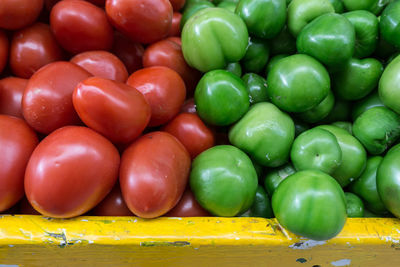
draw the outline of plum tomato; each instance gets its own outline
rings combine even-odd
[[[114,45],[113,43],[112,53],[118,57],[125,65],[127,69],[129,74],[130,74],[137,70],[142,68],[142,58],[144,51],[143,45],[137,42],[133,42],[119,32],[115,32],[114,37]]]
[[[173,15],[172,22],[170,30],[168,34],[168,36],[175,36],[179,37],[181,34],[181,30],[180,26],[182,15],[182,14],[178,12],[174,12]]]
[[[212,216],[209,212],[202,207],[197,201],[192,191],[188,188],[187,188],[183,194],[182,197],[178,203],[174,208],[164,215],[166,217],[208,217]]]
[[[91,213],[96,216],[133,216],[132,212],[130,211],[125,202],[122,196],[122,194],[119,183],[117,183],[109,194],[93,209]]]
[[[0,0],[0,28],[10,30],[14,30],[22,28],[27,26],[33,23],[37,18],[42,10],[44,1],[42,0]]]
[[[8,77],[0,80],[0,114],[4,114],[13,116],[23,118],[22,111],[22,98],[24,90],[28,83],[28,80],[26,79],[14,77]]]

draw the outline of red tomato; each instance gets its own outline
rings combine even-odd
[[[147,44],[163,39],[168,35],[172,22],[173,10],[169,0],[106,0],[106,12],[112,24],[119,30],[134,41]]]
[[[182,9],[182,8],[185,4],[186,1],[184,0],[169,0],[173,8],[174,12],[176,12]]]
[[[20,214],[35,215],[40,215],[40,213],[34,209],[27,199],[28,198],[24,197],[19,201],[18,205],[19,207],[19,212]]]
[[[86,70],[72,63],[60,61],[46,65],[34,74],[29,81],[22,98],[22,108],[24,117],[30,126],[39,132],[47,134],[62,126],[81,123],[74,109],[72,102],[72,93],[77,84],[91,76]]]
[[[29,159],[38,142],[38,139],[34,131],[28,126],[24,120],[15,117],[4,115],[0,115],[0,146],[1,150],[0,157],[0,211],[4,211],[8,209],[18,202],[24,196],[24,173]]]
[[[26,169],[25,178],[25,190],[28,200],[35,209],[45,216],[64,218],[78,216],[88,211],[98,204],[111,190],[117,180],[120,160],[118,150],[105,138],[87,127],[71,126],[66,126],[55,131],[42,140],[33,152]]]
[[[27,26],[31,24],[36,20],[40,13],[43,7],[43,0],[0,0],[0,28],[11,30],[19,29]]]
[[[145,97],[150,104],[151,108],[151,118],[148,126],[158,126],[167,122],[175,116],[179,111],[185,99],[186,91],[184,82],[177,72],[169,68],[158,66],[156,67],[151,67],[142,69],[135,72],[127,79],[127,84],[139,90]]]
[[[179,45],[180,47],[182,44],[181,39],[182,38],[178,37],[172,36],[174,37],[169,37],[164,40],[168,40],[173,42]]]
[[[143,55],[143,67],[160,66],[164,66],[172,69],[176,71],[182,78],[185,82],[186,87],[188,91],[188,95],[192,94],[201,76],[200,72],[190,67],[186,62],[183,56],[181,46],[174,42],[167,39],[153,44],[147,47]]]
[[[111,49],[113,42],[113,30],[108,20],[104,10],[86,1],[74,0],[65,0],[57,3],[50,12],[50,26],[57,40],[64,49],[75,54],[91,50],[107,50]]]
[[[212,216],[209,212],[204,209],[196,200],[194,195],[190,189],[186,189],[182,197],[178,203],[174,208],[164,215],[166,217],[203,217]]]
[[[96,216],[133,216],[133,214],[129,209],[126,204],[122,196],[122,194],[119,183],[117,183],[114,187],[112,191],[107,195],[105,199],[101,202],[93,209],[92,214]]]
[[[205,150],[215,145],[215,139],[213,133],[202,121],[196,114],[182,113],[178,115],[163,128],[163,130],[171,134],[177,138],[186,148],[193,159],[199,154]]]
[[[56,61],[63,60],[63,52],[54,37],[48,25],[41,23],[37,23],[29,27],[14,33],[11,43],[10,54],[10,65],[13,72],[16,76],[23,78],[30,78],[38,69],[47,64]]]
[[[7,63],[8,56],[9,50],[9,44],[8,39],[4,31],[0,30],[0,74],[4,69]],[[1,7],[1,3],[0,5]]]
[[[70,61],[80,66],[95,76],[112,80],[119,82],[126,82],[128,76],[128,72],[123,62],[117,57],[109,52],[105,51],[87,51],[79,54],[73,57]]]
[[[114,37],[114,42],[112,50],[113,54],[117,56],[125,65],[127,69],[129,74],[130,74],[137,70],[142,68],[142,58],[144,51],[143,46],[139,43],[131,41],[120,33],[116,31]]]
[[[111,141],[115,143],[130,143],[139,136],[146,127],[149,122],[151,114],[151,110],[150,106],[143,95],[137,90],[125,84],[112,81],[107,79],[96,77],[92,77],[78,84],[73,93],[73,104],[79,116],[86,125],[100,133],[106,137]]]
[[[182,16],[182,14],[178,12],[174,12],[173,14],[172,23],[168,36],[175,36],[179,37],[181,34],[180,24]]]
[[[152,132],[141,137],[129,146],[124,152],[121,159],[120,176],[120,182],[123,196],[125,201],[129,208],[135,215],[146,218],[153,218],[163,215],[175,206],[181,197],[188,181],[188,177],[190,169],[190,157],[184,146],[173,136],[164,132]]]
[[[4,114],[13,116],[23,118],[22,111],[22,97],[24,90],[28,83],[29,80],[15,77],[8,77],[0,80],[0,114]]]
[[[195,103],[194,98],[190,98],[186,100],[181,108],[181,113],[186,113],[197,114],[196,107]]]

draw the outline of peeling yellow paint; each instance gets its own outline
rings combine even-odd
[[[264,266],[311,266],[315,265],[326,266],[344,266],[349,263],[353,266],[400,266],[400,220],[374,218],[349,219],[339,236],[327,241],[315,241],[294,235],[280,226],[275,219],[249,218],[216,218],[212,217],[190,218],[159,218],[150,220],[133,217],[80,217],[66,220],[49,218],[38,216],[0,216],[0,264],[27,266],[176,266]]]

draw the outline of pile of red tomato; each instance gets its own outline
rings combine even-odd
[[[169,212],[169,216],[201,216],[210,215],[195,200],[190,190],[186,190],[191,161],[196,155],[215,144],[214,132],[196,115],[192,95],[197,82],[201,76],[200,72],[188,66],[183,57],[180,39],[180,11],[186,0],[155,0],[137,1],[115,0],[62,0],[2,0],[0,4],[0,149],[0,211],[4,213],[42,214],[47,216],[66,218],[84,214],[103,215],[136,215],[148,218],[157,217]]]

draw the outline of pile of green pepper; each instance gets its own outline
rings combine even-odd
[[[400,216],[400,146],[398,142],[400,135],[400,59],[397,52],[400,47],[400,1],[376,0],[226,0],[219,1],[187,0],[182,19],[182,51],[188,64],[204,73],[195,90],[194,98],[198,115],[208,124],[228,132],[229,144],[217,146],[207,150],[194,159],[190,176],[190,185],[199,203],[212,214],[219,216],[245,216],[276,217],[280,224],[292,232],[316,240],[325,240],[336,236],[344,226],[347,217],[375,216],[379,217]]]

